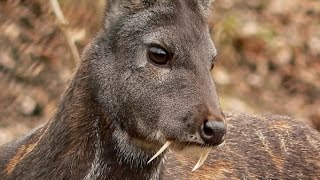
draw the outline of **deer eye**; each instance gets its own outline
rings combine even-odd
[[[215,66],[216,60],[216,56],[218,55],[214,55],[212,59],[211,66],[211,70],[213,70]]]
[[[215,66],[215,61],[213,61],[211,65],[211,68],[209,69],[213,70]]]
[[[158,65],[165,65],[170,61],[172,57],[170,53],[166,50],[160,47],[156,46],[150,46],[148,50],[148,59],[152,62]]]

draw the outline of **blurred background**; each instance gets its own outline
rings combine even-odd
[[[225,111],[233,111],[249,113],[274,113],[292,116],[320,130],[320,0],[314,0],[216,0],[213,5],[213,14],[209,19],[212,37],[219,51],[218,63],[212,73],[218,88],[221,103]],[[54,111],[67,82],[72,74],[77,62],[70,46],[70,41],[75,44],[80,53],[99,29],[102,19],[105,0],[60,0],[60,5],[69,25],[60,25],[49,1],[37,0],[0,0],[0,144],[7,142],[18,136],[23,134],[39,124],[49,120]]]

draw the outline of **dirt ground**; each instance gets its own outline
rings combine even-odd
[[[213,39],[219,51],[218,64],[212,73],[217,84],[221,103],[224,109],[228,111],[239,111],[249,113],[273,113],[289,115],[297,118],[320,130],[320,4],[318,0],[301,1],[295,0],[267,0],[263,1],[255,0],[225,0],[215,2],[213,6],[213,14],[209,21]],[[0,133],[0,144],[7,142],[25,133],[34,127],[50,119],[54,111],[65,86],[73,71],[72,56],[65,37],[61,31],[48,1],[0,0]],[[62,9],[69,23],[68,29],[80,52],[99,29],[99,25],[102,20],[104,1],[100,0],[94,2],[87,0],[74,1],[70,0],[61,1]]]

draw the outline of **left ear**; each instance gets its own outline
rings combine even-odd
[[[215,0],[199,0],[200,4],[205,12],[208,13],[206,12],[210,12],[212,4]]]
[[[105,15],[104,24],[105,28],[107,28],[114,22],[118,20],[118,18],[130,12],[132,12],[147,8],[153,5],[157,0],[107,0],[107,3],[105,11]]]

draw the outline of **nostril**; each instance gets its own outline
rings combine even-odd
[[[200,133],[201,137],[204,141],[206,143],[214,145],[217,145],[223,142],[225,140],[223,139],[226,133],[226,127],[224,123],[219,121],[209,120],[207,120],[201,125],[200,129]]]
[[[210,136],[214,135],[214,127],[211,126],[211,124],[210,122],[209,124],[207,119],[204,123],[204,127],[203,128],[204,134]]]

